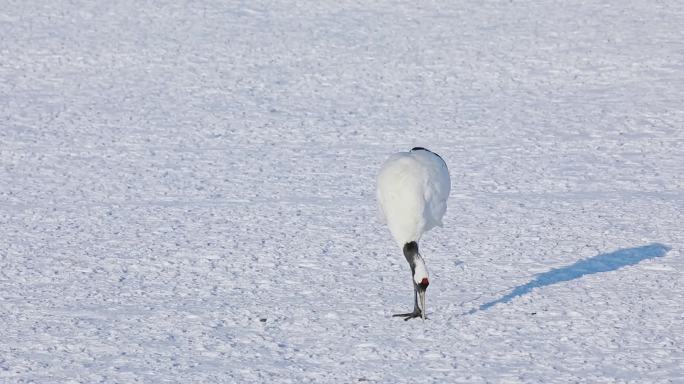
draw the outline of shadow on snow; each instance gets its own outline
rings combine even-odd
[[[670,247],[657,243],[639,247],[622,249],[609,253],[600,254],[591,258],[582,260],[568,266],[550,270],[550,271],[537,275],[535,279],[523,285],[514,288],[512,292],[496,300],[483,304],[477,309],[470,310],[470,314],[479,310],[485,310],[499,303],[507,303],[515,298],[529,293],[532,289],[547,286],[561,282],[568,281],[592,274],[617,270],[623,267],[637,264],[641,261],[664,256],[670,249]]]

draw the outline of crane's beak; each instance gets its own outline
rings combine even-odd
[[[426,310],[425,301],[426,289],[424,288],[419,288],[418,292],[419,298],[419,304],[420,306],[422,319],[425,320],[426,318]]]

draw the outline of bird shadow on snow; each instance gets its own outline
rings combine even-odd
[[[481,305],[476,309],[471,310],[469,313],[474,313],[480,310],[485,310],[497,304],[509,302],[515,298],[525,295],[535,288],[547,286],[558,283],[580,278],[584,276],[604,272],[614,271],[626,266],[636,265],[644,260],[651,259],[664,256],[671,248],[665,245],[656,243],[639,247],[620,249],[613,252],[600,254],[590,258],[578,261],[571,265],[559,268],[553,269],[547,272],[539,274],[532,280],[526,284],[515,287],[511,292],[500,298]]]

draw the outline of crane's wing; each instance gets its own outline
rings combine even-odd
[[[449,172],[446,164],[441,157],[431,152],[420,151],[425,155],[420,157],[425,164],[426,174],[424,194],[425,203],[426,231],[436,226],[442,226],[442,220],[447,208],[447,202],[451,187],[451,182]]]
[[[378,204],[382,219],[387,223],[390,230],[397,243],[401,246],[407,242],[418,240],[424,231],[425,225],[425,212],[424,189],[425,171],[423,165],[410,153],[403,152],[392,155],[384,164],[378,177],[377,194]]]

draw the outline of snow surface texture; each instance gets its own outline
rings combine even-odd
[[[140,2],[4,1],[0,10],[0,383],[384,382],[677,383],[684,382],[684,222],[684,1],[562,1],[360,2]],[[389,316],[413,306],[409,268],[386,228],[376,217],[375,177],[388,154],[420,145],[440,153],[450,168],[453,186],[443,227],[424,235],[420,246],[432,274],[427,296],[429,321],[405,321]]]

